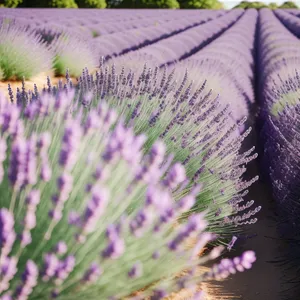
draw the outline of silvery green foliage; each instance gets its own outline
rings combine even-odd
[[[237,271],[241,272],[251,267],[256,258],[251,250],[233,260],[223,259],[209,271],[201,274],[195,273],[197,267],[209,260],[217,258],[223,252],[223,246],[218,246],[205,256],[199,257],[198,252],[216,236],[205,231],[207,224],[202,213],[194,214],[181,224],[176,223],[176,218],[191,208],[201,187],[196,185],[188,194],[183,188],[186,181],[186,172],[182,164],[173,162],[173,157],[166,153],[165,144],[158,140],[150,147],[148,153],[143,154],[143,146],[147,139],[146,134],[135,135],[133,129],[125,126],[121,120],[117,120],[117,114],[101,101],[87,112],[82,109],[81,103],[74,99],[74,92],[70,89],[53,96],[48,93],[24,107],[11,104],[1,96],[0,105],[0,181],[1,200],[0,218],[0,266],[1,270],[0,287],[0,299],[46,299],[53,297],[60,299],[120,299],[142,289],[138,299],[161,299],[170,293],[185,288],[194,289],[202,280],[223,279]],[[196,244],[188,249],[185,242],[190,238],[196,238]],[[183,277],[174,277],[183,271],[188,271]],[[178,195],[175,202],[172,194]]]
[[[41,38],[33,33],[28,32],[24,29],[13,24],[6,24],[2,22],[0,29],[0,68],[2,72],[4,80],[15,79],[19,80],[23,78],[28,79],[40,73],[51,69],[51,61],[52,55],[45,45],[41,42]]]
[[[253,200],[245,201],[249,186],[259,178],[257,176],[248,182],[243,181],[242,177],[248,163],[258,156],[253,153],[254,147],[243,153],[241,151],[242,142],[249,133],[250,129],[239,135],[239,126],[243,125],[244,119],[237,124],[231,117],[228,105],[223,105],[219,95],[212,97],[211,91],[206,89],[205,82],[199,88],[192,92],[192,84],[188,83],[188,73],[179,84],[173,80],[174,72],[170,72],[166,69],[144,67],[140,72],[137,68],[133,71],[102,64],[94,77],[86,69],[80,78],[77,87],[77,96],[87,111],[105,101],[109,106],[114,108],[124,120],[127,126],[133,126],[136,134],[147,133],[148,139],[144,146],[145,151],[149,151],[154,142],[159,138],[163,140],[166,145],[168,154],[173,153],[176,161],[180,161],[186,168],[188,180],[178,195],[177,191],[173,195],[175,202],[181,197],[181,192],[189,193],[195,184],[201,183],[203,186],[195,204],[190,211],[182,215],[182,219],[195,212],[201,212],[208,210],[206,217],[209,221],[209,229],[215,232],[222,233],[222,237],[231,236],[233,230],[238,230],[237,226],[245,224],[254,224],[257,220],[255,214],[261,210],[260,206],[256,207]],[[67,90],[74,85],[67,74],[67,81],[64,85],[61,80],[57,87],[51,85],[50,78],[47,85],[41,93],[56,93],[61,90]],[[29,95],[19,91],[16,96],[16,101],[21,105],[25,102],[38,100],[40,95],[37,90]]]

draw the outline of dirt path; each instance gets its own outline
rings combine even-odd
[[[285,267],[271,261],[277,260],[282,255],[283,251],[287,248],[287,244],[279,238],[276,227],[276,219],[275,204],[272,198],[270,188],[260,179],[250,190],[249,196],[256,201],[256,204],[261,205],[262,209],[258,216],[259,221],[248,230],[248,237],[254,234],[258,236],[247,239],[245,238],[236,244],[236,249],[235,253],[241,253],[242,250],[254,250],[257,256],[257,260],[252,269],[246,272],[239,274],[222,283],[224,292],[229,292],[235,295],[239,295],[241,300],[299,300],[300,296],[293,295],[291,292],[284,292],[288,287],[285,282],[284,277],[293,275],[292,271],[288,273],[285,272]],[[259,174],[259,166],[257,161],[250,166],[249,175],[252,176]]]
[[[51,84],[53,85],[57,85],[60,79],[65,83],[65,76],[55,77],[54,78],[52,70],[48,72],[39,74],[39,75],[35,77],[30,80],[26,80],[25,83],[26,90],[32,90],[32,92],[34,88],[34,84],[36,84],[39,90],[40,90],[47,85],[47,77],[48,75],[51,79]],[[10,83],[14,95],[15,95],[17,88],[22,88],[22,82],[20,81],[0,81],[0,90],[7,98],[8,96],[8,83]],[[71,78],[73,82],[74,83],[76,82],[76,78]]]

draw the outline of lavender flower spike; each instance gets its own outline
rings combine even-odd
[[[26,300],[31,293],[34,286],[36,286],[38,277],[38,268],[34,262],[30,260],[28,262],[27,260],[25,271],[23,275],[22,276],[22,285],[19,286],[16,291],[15,299],[18,300]]]
[[[14,217],[7,209],[3,208],[0,211],[0,243],[1,249],[0,266],[6,258],[9,253],[11,252],[16,236],[14,229]]]
[[[207,272],[202,276],[207,279],[209,278],[217,280],[225,279],[226,278],[231,274],[235,274],[237,271],[242,272],[246,269],[251,269],[252,265],[256,260],[255,253],[252,251],[246,251],[241,257],[237,257],[232,260],[228,259],[222,259],[220,263],[213,266],[211,271]]]

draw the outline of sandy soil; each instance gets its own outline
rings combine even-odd
[[[42,73],[35,77],[34,77],[30,80],[26,80],[25,83],[26,90],[33,90],[34,86],[35,83],[40,91],[45,85],[46,87],[47,81],[47,76],[50,76],[52,85],[56,85],[58,83],[59,79],[63,79],[63,83],[65,81],[65,77],[63,76],[59,77],[55,77],[54,78],[52,70],[48,72]],[[8,97],[8,91],[7,86],[8,88],[8,83],[10,84],[13,90],[15,96],[16,89],[22,87],[22,82],[18,81],[0,81],[0,91],[3,93]],[[74,83],[76,82],[76,78],[71,78]]]

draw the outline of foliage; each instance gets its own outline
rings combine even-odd
[[[48,7],[48,6],[48,0],[28,0],[23,0],[22,4],[19,6],[24,7]],[[53,0],[49,0],[50,1],[51,1]]]
[[[23,0],[4,0],[4,6],[9,8],[13,8],[17,7],[21,4]]]
[[[251,2],[246,1],[242,1],[242,2],[233,8],[251,9],[249,8],[259,9],[264,8],[268,8],[268,5],[262,2],[257,1]]]
[[[64,75],[69,68],[71,76],[79,76],[84,68],[87,67],[92,69],[96,67],[96,56],[91,46],[88,41],[77,36],[72,34],[62,33],[50,44],[51,50],[54,54],[53,65],[56,75]]]
[[[176,9],[179,8],[179,3],[175,0],[133,0],[135,1],[129,0],[124,0],[116,7],[121,8],[150,8],[152,9],[159,8],[163,9],[164,8]]]
[[[292,1],[287,1],[285,2],[281,5],[278,7],[281,9],[298,9],[299,7]]]
[[[223,4],[219,1],[215,0],[191,0],[185,1],[187,0],[181,0],[180,2],[180,6],[181,8],[190,9],[221,9],[223,8]]]
[[[77,8],[76,0],[23,0],[22,8],[23,7],[33,7],[52,8],[50,7],[57,8]]]
[[[50,0],[48,4],[49,7],[58,8],[76,8],[78,7],[75,1],[73,0]]]
[[[268,7],[271,9],[273,9],[273,10],[278,8],[278,4],[275,2],[271,2]]]
[[[266,4],[262,2],[257,1],[251,2],[245,1],[243,1],[233,8],[239,8],[248,9],[252,8],[257,9],[266,8],[275,9],[279,8],[279,9],[298,8],[296,4],[294,2],[290,1],[284,2],[282,5],[278,6],[278,4],[274,2],[269,3],[271,4]]]
[[[76,0],[76,2],[79,8],[99,8],[101,9],[106,8],[107,5],[105,0]]]

